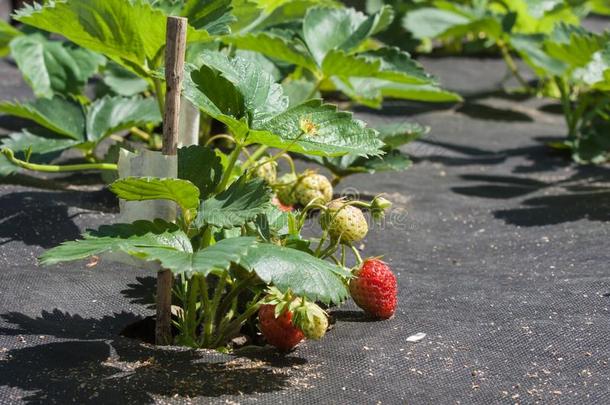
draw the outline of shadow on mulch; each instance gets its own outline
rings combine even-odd
[[[80,231],[74,222],[74,218],[87,213],[70,213],[70,208],[76,208],[100,212],[117,212],[118,208],[116,197],[107,190],[89,192],[73,191],[40,191],[14,192],[0,196],[0,239],[4,239],[3,244],[13,241],[20,241],[28,245],[36,245],[45,248],[53,247],[62,242],[79,238]]]
[[[512,169],[512,173],[534,173],[544,171],[552,171],[567,167],[572,164],[568,154],[564,151],[553,149],[547,146],[545,143],[563,140],[559,137],[539,137],[534,139],[541,144],[493,151],[476,147],[457,144],[430,139],[422,139],[417,142],[427,146],[444,149],[464,156],[448,156],[443,153],[424,156],[413,156],[412,160],[417,163],[423,161],[442,164],[449,167],[457,167],[473,165],[498,165],[504,163],[510,158],[516,157],[526,160],[529,164],[516,166]]]
[[[526,207],[495,211],[494,216],[505,221],[506,223],[523,227],[549,225],[577,221],[583,219],[594,221],[606,222],[610,221],[610,189],[606,188],[606,191],[573,193],[561,195],[536,197],[527,199],[520,204]]]
[[[156,277],[152,276],[145,276],[143,277],[136,277],[136,282],[127,284],[127,287],[120,292],[124,297],[128,298],[130,303],[142,305],[149,309],[153,309],[155,305],[156,286],[157,282]]]
[[[125,312],[100,319],[89,319],[56,310],[42,313],[41,317],[34,318],[15,312],[2,315],[2,319],[18,328],[1,328],[0,333],[15,336],[22,336],[26,345],[31,340],[54,338],[79,340],[55,342],[11,350],[3,354],[4,358],[0,363],[1,384],[28,392],[21,400],[30,404],[53,403],[148,403],[167,398],[186,400],[195,397],[213,397],[271,392],[285,389],[296,384],[292,379],[294,367],[307,365],[307,361],[294,355],[281,355],[262,347],[237,356],[224,355],[214,352],[173,347],[159,348],[138,343],[134,340],[119,338],[114,333],[124,325],[141,318]]]
[[[347,310],[332,310],[329,315],[332,319],[333,323],[339,322],[378,322],[379,320],[369,316],[363,311]]]
[[[472,186],[453,187],[452,191],[466,196],[473,197],[496,199],[508,199],[522,197],[532,194],[549,190],[548,194],[541,196],[535,196],[521,200],[519,208],[496,210],[493,217],[504,220],[508,224],[525,227],[557,224],[585,219],[603,222],[610,221],[610,187],[606,186],[610,178],[610,170],[600,167],[578,166],[575,174],[566,179],[548,182],[512,176],[476,175],[465,175],[459,176],[465,180],[479,183]]]
[[[533,122],[534,120],[527,114],[507,108],[500,108],[478,103],[471,102],[473,103],[465,103],[456,109],[456,111],[471,118],[482,120],[488,120],[502,122]]]

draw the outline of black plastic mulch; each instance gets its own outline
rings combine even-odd
[[[373,123],[410,119],[433,126],[429,136],[407,147],[417,164],[407,172],[356,176],[345,181],[338,191],[368,196],[385,191],[396,204],[385,225],[374,227],[365,243],[366,255],[384,255],[399,277],[400,306],[393,320],[372,323],[350,302],[333,311],[338,323],[321,342],[307,342],[285,357],[267,348],[235,356],[202,351],[156,349],[117,335],[123,327],[151,313],[146,304],[155,280],[150,273],[105,262],[92,269],[80,263],[42,268],[35,266],[36,255],[62,241],[77,237],[81,230],[112,221],[116,203],[104,191],[50,190],[11,184],[0,184],[0,403],[210,403],[534,403],[610,403],[610,244],[610,168],[571,165],[564,157],[551,153],[543,142],[560,139],[565,127],[556,106],[540,100],[520,100],[495,91],[506,70],[500,61],[450,58],[423,61],[451,87],[465,91],[470,97],[462,106],[438,107],[391,102],[381,112],[358,110],[358,116]],[[23,86],[2,81],[3,98],[28,95]],[[16,76],[13,68],[3,62],[0,69],[3,78]],[[427,335],[420,343],[409,343],[406,338],[421,331]]]

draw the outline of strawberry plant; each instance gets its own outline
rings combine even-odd
[[[81,1],[49,1],[42,5],[28,5],[16,12],[15,19],[28,26],[24,33],[6,28],[10,53],[21,71],[25,80],[38,98],[28,102],[4,102],[0,104],[0,112],[24,118],[37,125],[12,135],[1,143],[7,160],[3,160],[0,169],[4,175],[20,168],[49,172],[81,170],[116,170],[115,162],[105,162],[94,154],[95,149],[102,140],[123,130],[130,129],[133,134],[145,139],[151,148],[156,144],[152,131],[160,121],[164,100],[162,81],[156,73],[163,65],[162,57],[165,44],[165,12],[141,1],[103,0]],[[189,26],[188,39],[191,44],[205,44],[210,42],[213,34],[227,32],[229,5],[224,2],[217,7],[203,9],[192,1],[185,12],[199,28]],[[84,87],[95,73],[101,73],[106,89],[111,92],[91,102],[83,93]],[[86,163],[73,165],[48,165],[59,153],[69,147],[83,152]],[[42,32],[56,33],[70,41],[50,40]]]
[[[225,347],[246,322],[258,315],[261,329],[268,342],[287,351],[304,338],[319,339],[324,335],[328,324],[326,313],[315,303],[338,304],[349,296],[347,285],[352,276],[346,266],[346,246],[352,250],[360,262],[360,255],[352,243],[363,238],[367,231],[367,224],[358,207],[374,208],[378,203],[336,200],[324,205],[321,198],[312,199],[302,211],[282,212],[271,203],[273,191],[263,180],[255,176],[255,167],[245,168],[234,160],[204,146],[192,146],[178,150],[178,178],[126,177],[111,183],[110,190],[125,201],[170,200],[180,208],[180,214],[173,223],[160,219],[106,225],[84,234],[82,240],[67,242],[46,252],[41,258],[41,263],[50,264],[113,253],[126,254],[144,262],[156,262],[162,268],[171,270],[176,280],[174,291],[174,322],[178,332],[173,343],[187,346],[216,348]],[[308,212],[318,208],[323,214],[321,238],[304,239],[301,232]],[[321,152],[334,149],[330,144],[317,149]],[[236,164],[242,174],[234,178]],[[352,223],[352,217],[357,219],[358,224]]]
[[[582,163],[601,163],[610,159],[610,98],[608,94],[610,87],[610,33],[596,34],[587,31],[581,27],[559,24],[550,35],[544,37],[536,36],[522,36],[518,37],[519,49],[524,58],[541,80],[540,90],[542,94],[558,98],[561,103],[568,131],[566,140],[551,146],[570,150],[575,161]]]
[[[610,149],[610,139],[608,135],[608,106],[607,93],[609,76],[608,47],[609,33],[597,34],[588,32],[579,26],[581,18],[589,12],[608,13],[608,9],[604,2],[592,1],[569,2],[560,0],[548,2],[544,4],[523,0],[491,1],[456,3],[435,0],[427,6],[409,12],[404,19],[404,26],[420,39],[433,38],[461,43],[469,37],[484,38],[488,45],[499,49],[509,69],[525,90],[540,95],[560,99],[567,126],[567,140],[550,146],[570,150],[574,160],[583,163],[589,162],[596,163],[607,161]],[[515,53],[532,69],[539,79],[535,88],[523,78],[513,57]]]
[[[257,62],[236,57],[232,58],[217,51],[203,52],[204,65],[187,64],[181,95],[225,125],[233,148],[228,155],[209,146],[190,146],[177,150],[177,178],[127,176],[113,182],[109,189],[125,202],[166,200],[175,204],[179,213],[175,216],[108,225],[84,234],[82,240],[67,242],[45,253],[40,260],[44,265],[101,255],[130,256],[143,262],[154,262],[158,271],[158,286],[166,273],[174,280],[174,321],[178,334],[170,341],[187,347],[225,348],[242,328],[258,314],[261,330],[267,341],[282,350],[289,350],[303,338],[318,339],[324,336],[328,323],[326,313],[315,303],[338,304],[348,296],[348,283],[352,276],[346,265],[347,248],[361,263],[360,254],[353,244],[366,236],[368,225],[360,208],[370,209],[378,218],[390,204],[378,196],[372,202],[332,200],[332,186],[326,178],[313,172],[296,174],[288,152],[330,157],[349,153],[371,156],[381,154],[383,145],[376,132],[335,107],[314,99],[291,107],[282,88]],[[320,210],[322,234],[319,238],[304,238],[300,233],[311,210]],[[303,206],[301,211],[281,211],[273,205],[274,189],[289,188],[285,193]],[[167,85],[170,101],[164,118],[177,120],[177,116],[167,114],[175,109],[181,92],[179,84]],[[290,162],[290,184],[278,184],[277,163],[280,158]],[[257,145],[259,153],[250,154],[246,148],[251,145]],[[276,147],[274,154],[262,156],[267,147]],[[170,342],[163,337],[158,343]],[[172,127],[166,122],[165,131]]]
[[[396,48],[380,46],[372,41],[371,37],[387,28],[395,16],[391,7],[384,7],[374,15],[367,16],[353,9],[316,7],[308,10],[299,26],[274,26],[255,32],[239,33],[221,38],[224,42],[240,48],[259,52],[270,58],[290,64],[294,68],[284,81],[284,85],[289,89],[295,102],[313,97],[320,92],[339,91],[358,103],[376,108],[380,107],[383,97],[390,97],[415,100],[443,102],[460,100],[459,96],[440,88],[435,78],[425,72],[420,65],[411,58],[409,54]]]

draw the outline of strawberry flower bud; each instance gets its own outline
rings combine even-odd
[[[383,219],[387,210],[392,207],[392,203],[388,200],[383,197],[379,196],[374,198],[371,204],[370,210],[374,220],[379,220]]]

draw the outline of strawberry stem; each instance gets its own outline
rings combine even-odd
[[[354,254],[357,260],[358,265],[362,264],[363,261],[357,248],[351,244],[349,244],[349,246]]]

